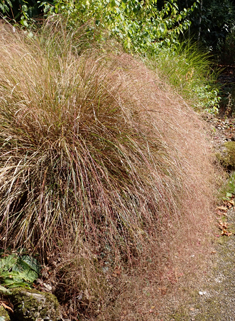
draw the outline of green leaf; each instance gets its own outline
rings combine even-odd
[[[1,283],[9,288],[20,286],[28,286],[36,280],[40,271],[40,267],[37,260],[27,255],[20,256],[13,254],[5,257],[0,260],[0,277]]]
[[[38,273],[34,272],[36,271],[30,270],[24,270],[24,271],[18,274],[21,279],[28,282],[33,283],[38,277]]]
[[[4,294],[8,294],[9,295],[11,293],[8,289],[1,285],[0,286],[0,293]]]
[[[8,287],[12,289],[13,288],[23,287],[30,288],[30,284],[29,284],[25,282],[15,282],[11,284],[10,283]]]
[[[25,267],[27,266],[30,269],[34,271],[39,274],[40,272],[40,266],[36,259],[27,255],[23,255],[20,259],[20,264]]]
[[[231,198],[233,195],[229,192],[227,192],[226,195],[227,198]]]
[[[163,35],[165,33],[166,29],[166,27],[164,23],[161,23],[159,26],[159,30]]]
[[[8,279],[13,279],[13,278],[18,276],[19,272],[13,271],[4,271],[6,272],[2,272],[0,276],[0,279],[5,279],[10,278]]]
[[[11,254],[13,255],[9,255],[1,259],[0,260],[0,271],[6,271],[10,269],[16,264],[17,260],[18,259],[16,254]]]

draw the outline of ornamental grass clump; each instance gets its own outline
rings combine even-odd
[[[81,241],[98,245],[100,243],[128,256],[131,256],[131,249],[141,247],[140,234],[148,239],[148,229],[155,227],[156,214],[162,207],[167,211],[174,207],[172,203],[164,204],[162,200],[167,192],[169,182],[173,180],[176,194],[178,184],[175,177],[170,175],[170,158],[158,137],[154,137],[155,124],[151,124],[150,116],[144,106],[142,110],[123,86],[123,76],[112,56],[102,56],[91,52],[78,57],[69,43],[63,51],[63,41],[59,51],[51,55],[39,40],[18,40],[2,44],[1,55],[2,64],[0,73],[1,81],[1,135],[1,223],[5,242],[17,247],[23,244],[32,244],[41,248],[50,248],[56,238],[70,231],[74,237],[75,243]]]
[[[109,295],[113,290],[113,278],[132,266],[146,270],[151,257],[151,265],[158,273],[165,262],[187,269],[187,259],[199,238],[206,238],[210,230],[211,217],[213,169],[210,159],[210,152],[204,133],[204,125],[180,97],[170,93],[169,88],[157,76],[136,59],[122,52],[114,54],[110,49],[77,51],[79,42],[63,30],[59,32],[49,29],[31,39],[20,33],[13,33],[3,28],[0,38],[0,218],[1,247],[23,247],[34,253],[39,253],[43,262],[53,265],[55,284],[54,292],[75,312],[94,311],[100,313],[100,302],[112,302]],[[99,302],[93,307],[91,302]]]

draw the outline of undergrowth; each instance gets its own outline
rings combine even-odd
[[[176,89],[196,110],[200,111],[205,110],[208,112],[216,114],[218,113],[219,103],[221,98],[219,94],[219,89],[216,83],[218,76],[219,70],[216,70],[208,54],[201,51],[197,46],[186,42],[172,48],[163,49],[156,58],[155,65],[160,75]]]
[[[40,267],[36,259],[33,258],[26,254],[21,255],[17,253],[7,255],[7,254],[0,256],[0,277],[1,285],[0,287],[2,292],[8,293],[10,288],[22,287],[29,288],[38,277],[40,272]]]
[[[112,312],[104,317],[102,306],[107,308],[115,299],[115,290],[120,291],[122,276],[129,271],[131,280],[131,267],[140,272],[137,288],[142,281],[141,276],[149,269],[158,282],[168,282],[165,266],[173,270],[177,267],[183,271],[196,269],[198,256],[188,261],[192,251],[206,254],[209,246],[205,246],[205,240],[210,234],[213,176],[209,146],[204,134],[204,125],[193,110],[163,82],[139,60],[122,52],[114,53],[106,47],[100,50],[94,48],[81,51],[74,44],[74,37],[59,24],[55,27],[48,24],[43,31],[30,39],[23,33],[15,33],[3,28],[0,38],[0,216],[1,247],[23,247],[32,253],[38,252],[43,263],[53,266],[54,291],[65,305],[69,306],[70,318],[76,318],[77,314],[96,315],[103,313],[104,319],[116,319]],[[114,285],[119,277],[119,285]]]
[[[226,200],[230,200],[235,194],[235,174],[233,170],[228,176],[225,182],[225,183],[222,187],[220,191],[220,195],[219,195],[221,199]]]

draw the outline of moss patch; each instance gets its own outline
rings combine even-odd
[[[223,155],[219,154],[217,156],[222,165],[227,169],[231,170],[235,170],[235,141],[229,141],[224,144],[225,148],[225,151]]]
[[[36,321],[39,317],[40,319],[56,321],[61,319],[60,317],[59,304],[55,296],[49,293],[40,292],[35,290],[31,290],[19,288],[12,290],[11,299],[14,305],[14,317],[19,321],[23,321],[25,320]]]
[[[4,308],[4,307],[0,305],[0,321],[10,321],[10,318],[7,312]]]

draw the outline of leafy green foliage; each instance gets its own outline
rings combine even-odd
[[[5,14],[9,12],[11,7],[12,7],[12,2],[9,0],[4,1],[6,0],[0,0],[0,13],[1,11],[4,15]]]
[[[235,12],[233,3],[229,0],[213,0],[206,3],[204,8],[203,6],[202,19],[202,23],[203,27],[201,39],[207,47],[211,47],[215,50],[223,50],[224,43],[227,36],[230,32],[231,28],[234,24]]]
[[[144,1],[132,0],[128,1],[124,0],[84,0],[80,1],[68,0],[41,1],[31,0],[0,0],[0,10],[4,14],[20,22],[22,26],[27,27],[32,23],[33,19],[44,12],[45,16],[49,16],[55,13],[65,16],[71,27],[78,27],[87,23],[87,35],[93,36],[97,33],[97,29],[108,30],[109,35],[116,37],[123,45],[125,49],[149,54],[157,51],[162,47],[177,42],[178,36],[188,29],[190,22],[188,18],[189,14],[197,7],[196,2],[188,9],[179,10],[175,0],[167,1],[160,11],[157,7],[157,0],[152,0]],[[98,31],[99,39],[102,37]]]
[[[27,287],[31,286],[34,281],[38,278],[40,272],[40,268],[37,260],[27,255],[9,254],[11,255],[5,255],[0,258],[0,281],[3,286],[8,288],[23,287]]]
[[[200,4],[189,18],[191,22],[190,32],[190,36],[200,43],[204,46],[211,51],[219,53],[219,57],[224,54],[224,47],[226,40],[229,36],[232,31],[234,27],[235,11],[235,4],[233,0],[217,0],[205,1],[201,0]],[[191,5],[193,2],[193,0],[177,0],[178,4],[181,9]]]
[[[40,3],[39,1],[35,0],[0,0],[0,14],[2,13],[3,17],[7,18],[14,21],[15,22],[19,22],[21,26],[25,28],[29,28],[31,26],[35,23],[35,18],[39,17],[38,16],[43,14],[43,12],[39,5]]]
[[[143,1],[133,0],[129,1],[123,0],[93,0],[87,1],[59,0],[55,0],[52,7],[44,2],[40,5],[43,5],[47,14],[51,14],[55,13],[64,15],[72,28],[88,23],[87,32],[93,37],[96,33],[98,28],[108,31],[109,35],[115,37],[123,44],[124,48],[133,52],[139,52],[149,55],[158,52],[162,46],[168,46],[177,43],[179,34],[183,33],[189,26],[191,22],[187,18],[190,12],[194,10],[196,6],[196,1],[189,9],[179,10],[176,1],[172,0],[165,3],[164,7],[160,10],[157,9],[157,1],[153,0]]]
[[[56,14],[60,14],[64,16],[70,28],[78,28],[85,24],[87,24],[86,35],[89,39],[94,38],[99,41],[104,40],[104,34],[114,37],[120,41],[125,49],[149,55],[158,52],[162,46],[168,46],[178,42],[178,36],[186,31],[190,24],[188,17],[190,13],[197,7],[196,2],[188,9],[179,10],[175,0],[167,1],[161,9],[157,9],[157,0],[140,1],[136,0],[128,1],[124,0],[83,0],[79,1],[69,0],[40,1],[32,0],[27,1],[23,0],[0,0],[0,12],[17,21],[24,27],[28,28],[34,21],[33,19],[40,14],[46,17]]]

